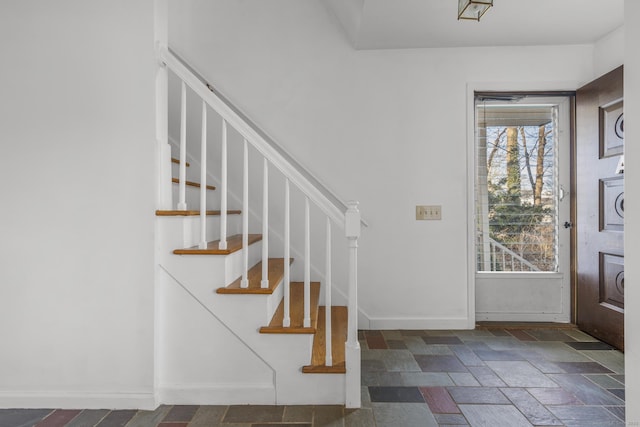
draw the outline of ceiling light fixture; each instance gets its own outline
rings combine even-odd
[[[493,6],[493,0],[458,0],[459,3],[458,8],[458,20],[474,20],[479,21],[488,9]]]

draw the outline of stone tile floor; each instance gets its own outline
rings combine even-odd
[[[112,410],[0,409],[0,427],[87,427],[91,426],[108,427],[278,427],[362,427],[465,426],[508,427],[531,426],[603,427],[624,426],[624,358],[622,353],[575,329],[504,329],[489,328],[470,331],[359,331],[362,350],[362,409],[351,410],[338,406],[162,406],[154,411]]]

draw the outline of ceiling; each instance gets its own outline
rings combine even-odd
[[[624,24],[624,0],[494,0],[494,6],[478,21],[457,21],[457,0],[324,0],[326,5],[337,17],[355,48],[360,49],[508,46],[579,44],[591,44]]]

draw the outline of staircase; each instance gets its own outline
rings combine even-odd
[[[158,203],[161,209],[156,210],[158,311],[157,366],[159,404],[344,404],[349,407],[360,407],[360,351],[357,338],[357,242],[361,222],[356,203],[340,203],[295,163],[221,97],[183,61],[166,48],[161,48],[157,82],[160,102],[158,131],[159,152]],[[168,73],[180,83],[180,142],[168,137]],[[199,103],[201,118],[187,116],[187,96]],[[199,140],[187,142],[188,127],[195,121],[200,130]],[[342,230],[346,245],[338,247],[333,242]],[[250,167],[249,157],[258,158],[262,168]],[[240,163],[242,171],[229,167]],[[342,304],[332,304],[333,299],[341,299]],[[240,150],[239,160],[232,156]],[[240,205],[230,210],[228,204]],[[249,194],[259,194],[250,200]]]

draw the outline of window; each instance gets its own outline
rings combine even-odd
[[[559,183],[558,140],[558,103],[530,96],[516,96],[497,99],[476,95],[476,118],[476,244],[477,272],[525,271],[530,272],[558,272],[558,251],[559,202],[564,196],[564,189]]]

